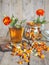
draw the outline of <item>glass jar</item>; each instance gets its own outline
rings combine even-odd
[[[30,25],[28,25],[25,32],[25,37],[28,39],[32,39],[33,41],[37,39],[41,39],[42,37],[40,26],[41,25],[28,26]]]

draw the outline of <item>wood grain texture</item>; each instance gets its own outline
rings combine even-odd
[[[36,16],[35,11],[39,8],[41,8],[45,10],[45,16],[46,20],[48,20],[49,22],[49,0],[0,0],[0,36],[3,36],[1,37],[6,36],[5,32],[6,34],[8,30],[8,26],[5,26],[2,21],[3,21],[4,14],[5,15],[7,15],[11,17],[12,15],[13,14],[16,18],[17,16],[19,20],[23,19],[27,19],[27,21],[34,20],[32,19],[36,18]],[[47,27],[46,25],[47,29],[49,27],[49,23]]]
[[[18,55],[17,58],[15,55],[14,57],[10,55],[12,53],[10,52],[5,52],[4,55],[1,60],[0,65],[19,65],[17,62],[19,59]],[[49,65],[49,52],[46,52],[45,55],[45,59],[41,59],[37,57],[36,57],[31,54],[30,63],[30,65]],[[23,65],[27,65],[27,63],[23,63],[25,64],[21,64]]]

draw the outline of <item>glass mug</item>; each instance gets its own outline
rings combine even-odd
[[[10,35],[12,43],[13,42],[21,42],[22,40],[24,29],[25,28],[16,28],[12,27],[14,28],[9,28]]]

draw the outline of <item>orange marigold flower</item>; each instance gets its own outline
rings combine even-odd
[[[43,9],[38,9],[36,12],[36,13],[39,17],[40,15],[43,16],[45,12]]]
[[[47,51],[49,51],[49,47],[47,47]]]
[[[41,56],[41,59],[44,59],[45,58],[44,54],[41,54],[40,58]]]
[[[23,64],[23,62],[22,61],[18,61],[18,64]]]
[[[9,25],[11,21],[10,17],[6,16],[5,18],[4,16],[3,22],[5,25]]]

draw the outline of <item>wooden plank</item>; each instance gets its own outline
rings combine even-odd
[[[17,61],[19,60],[19,57],[9,55],[12,53],[10,52],[6,52],[5,54],[4,52],[4,57],[3,57],[1,62],[0,65],[20,65],[16,63],[18,62]],[[41,59],[32,55],[31,56],[30,61],[30,65],[49,65],[49,53],[47,53],[45,59]],[[27,63],[22,64],[25,65],[27,65]]]
[[[18,55],[17,57],[15,56],[11,56],[11,52],[6,52],[5,54],[4,52],[4,57],[3,57],[1,62],[0,65],[19,65],[17,62],[19,59]],[[27,63],[22,64],[25,65],[27,65]]]
[[[34,54],[31,54],[30,65],[45,65],[45,63],[44,61],[43,63],[44,59],[41,59],[38,57],[32,55]]]

